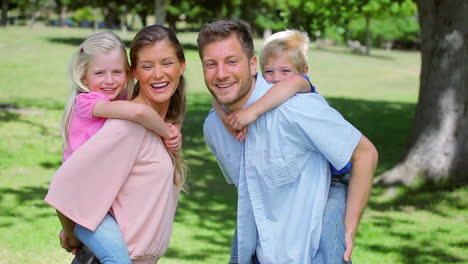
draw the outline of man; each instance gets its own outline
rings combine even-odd
[[[234,238],[230,263],[289,263],[305,264],[310,263],[330,263],[337,253],[333,252],[337,244],[345,244],[337,263],[349,260],[359,220],[367,202],[377,161],[377,152],[371,142],[325,102],[321,95],[311,93],[294,96],[278,107],[264,114],[248,128],[248,134],[244,142],[239,142],[226,130],[221,119],[212,110],[205,121],[204,130],[205,140],[217,159],[221,169],[228,182],[235,184],[238,189],[237,231]],[[199,54],[202,61],[205,82],[212,95],[229,111],[234,111],[250,105],[263,95],[270,86],[256,70],[257,59],[253,52],[253,44],[247,23],[237,20],[222,20],[204,26],[198,35]],[[345,241],[330,241],[328,230],[321,238],[322,222],[330,181],[329,161],[339,170],[351,160],[353,162],[345,220]]]

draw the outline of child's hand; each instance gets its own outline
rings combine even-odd
[[[74,237],[73,238],[69,237],[66,236],[63,230],[61,230],[59,234],[60,243],[62,247],[63,248],[68,252],[70,252],[75,255],[78,249],[78,248],[81,244],[81,242]]]
[[[166,147],[169,151],[177,151],[181,148],[182,144],[182,135],[179,129],[174,125],[170,123],[166,123],[169,127],[171,131],[168,137],[163,139],[163,141]]]
[[[225,116],[222,120],[225,126],[229,133],[231,133],[234,137],[237,140],[241,142],[245,139],[247,132],[247,127],[245,127],[239,130],[232,127],[228,122],[227,117],[229,116]]]
[[[258,115],[250,108],[243,108],[232,113],[227,116],[227,121],[231,127],[237,130],[240,130],[250,124],[254,122],[258,119]]]
[[[239,142],[245,141],[244,140],[247,134],[248,128],[247,126],[242,129],[237,131],[237,135],[236,133],[235,137]]]

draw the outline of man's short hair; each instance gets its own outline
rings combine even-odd
[[[233,34],[237,34],[236,35],[241,44],[243,52],[246,54],[249,60],[254,56],[254,47],[249,24],[244,21],[236,19],[231,20],[220,20],[203,26],[198,35],[197,41],[198,45],[199,55],[201,59],[202,57],[203,48],[208,44],[214,42],[223,40],[229,37]]]

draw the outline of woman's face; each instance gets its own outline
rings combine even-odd
[[[183,73],[186,65],[184,61],[181,62],[177,57],[175,50],[169,42],[165,40],[156,42],[152,45],[146,46],[138,51],[136,65],[133,71],[134,77],[139,81],[140,89],[140,95],[144,96],[150,102],[158,104],[169,103],[172,96],[176,90],[180,81],[180,77]]]

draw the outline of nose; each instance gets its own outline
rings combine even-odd
[[[161,79],[163,75],[163,72],[160,66],[155,66],[153,69],[153,77],[156,79]]]
[[[105,83],[110,84],[111,84],[115,81],[114,80],[112,73],[107,73],[105,76]]]
[[[221,80],[226,78],[228,74],[227,73],[225,68],[223,64],[219,64],[217,68],[216,75],[217,79],[220,79]]]
[[[273,81],[271,81],[275,84],[279,82],[280,82],[281,78],[280,79],[280,74],[276,72],[274,72],[273,75]]]

